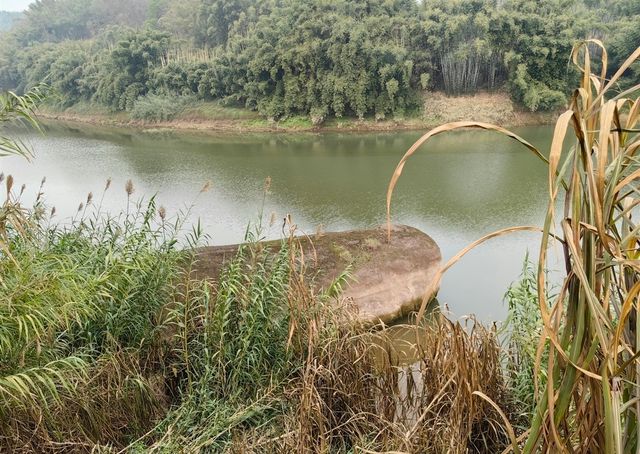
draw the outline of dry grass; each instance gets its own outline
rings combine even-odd
[[[502,377],[498,346],[494,334],[477,326],[467,332],[461,325],[439,316],[430,326],[406,326],[401,328],[413,331],[418,342],[414,345],[410,363],[397,363],[394,351],[397,345],[396,332],[398,327],[375,333],[364,332],[320,339],[310,349],[300,380],[291,394],[297,405],[289,424],[293,435],[283,444],[288,452],[449,452],[454,453],[477,452],[497,452],[509,441],[501,426],[501,417],[489,403],[474,393],[480,392],[497,401],[504,402],[507,394]]]
[[[553,123],[557,114],[547,112],[543,113],[526,111],[518,108],[507,93],[501,92],[480,92],[476,94],[451,97],[441,92],[427,92],[424,97],[422,118],[426,125],[435,125],[457,121],[470,120],[510,126],[533,125]]]
[[[388,191],[387,206],[389,212],[392,193],[408,158],[433,135],[461,128],[478,128],[496,131],[516,140],[549,164],[549,204],[543,227],[538,269],[538,298],[544,329],[539,343],[536,367],[539,376],[544,367],[548,379],[538,403],[523,452],[581,452],[628,453],[640,450],[640,318],[638,314],[638,295],[640,291],[640,229],[634,220],[640,200],[636,183],[640,175],[639,149],[640,99],[624,98],[640,90],[640,85],[616,94],[617,81],[640,56],[640,47],[608,80],[606,51],[599,41],[592,40],[577,45],[573,52],[573,62],[583,73],[581,85],[574,93],[569,109],[558,117],[548,161],[537,149],[520,137],[500,127],[476,122],[460,122],[444,125],[426,134],[407,152],[395,171]],[[566,268],[566,275],[559,295],[551,302],[545,296],[547,252],[553,239],[561,242]],[[516,227],[487,235],[457,255],[442,269],[442,273],[479,243],[512,231],[538,228],[532,227]],[[595,47],[602,49],[600,73],[594,73],[589,50]],[[551,346],[546,365],[541,362],[543,348],[548,342]],[[426,293],[422,309],[437,289],[437,281]],[[570,130],[574,144],[568,149],[564,143]],[[560,217],[554,210],[563,201],[565,210]],[[513,449],[518,452],[519,448],[514,442]]]

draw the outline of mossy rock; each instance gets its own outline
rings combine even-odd
[[[306,273],[313,285],[321,289],[330,285],[349,267],[351,279],[342,294],[341,301],[356,309],[358,320],[366,324],[388,323],[414,310],[421,300],[423,293],[434,278],[441,264],[441,255],[439,247],[428,235],[414,228],[400,225],[392,227],[391,241],[387,241],[386,228],[326,233],[309,237],[298,237],[304,256]],[[224,265],[236,255],[239,245],[205,247],[199,249],[196,257],[195,270],[198,277],[217,280]],[[280,247],[280,240],[260,243],[261,247],[276,249]]]

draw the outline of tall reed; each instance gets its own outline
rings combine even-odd
[[[177,237],[182,223],[161,220],[153,198],[145,204],[130,201],[128,210],[115,217],[102,213],[89,193],[71,224],[57,225],[52,219],[56,210],[46,210],[41,195],[33,208],[27,209],[21,203],[21,193],[8,184],[4,209],[11,207],[23,215],[0,217],[0,227],[3,232],[4,252],[0,252],[0,447],[14,452],[75,451],[100,443],[123,444],[132,436],[151,427],[169,400],[158,374],[162,361],[162,334],[167,328],[162,316],[163,307],[172,301],[175,281],[189,252],[179,251]],[[134,192],[132,185],[127,184],[127,194]]]
[[[154,199],[145,204],[132,202],[133,182],[127,182],[125,189],[130,201],[125,211],[112,217],[101,213],[101,203],[88,194],[71,225],[57,226],[41,202],[27,211],[18,231],[10,219],[5,221],[10,255],[0,255],[0,450],[17,452],[373,452],[382,450],[490,453],[502,449],[512,436],[499,427],[504,416],[490,403],[511,401],[503,379],[495,333],[475,324],[471,330],[440,317],[427,327],[406,327],[417,340],[410,365],[397,361],[393,329],[377,332],[351,327],[348,305],[336,300],[346,280],[344,273],[322,293],[315,293],[304,271],[304,257],[295,238],[286,239],[275,250],[256,241],[259,235],[250,236],[217,279],[197,280],[192,273],[199,264],[193,251],[202,233],[197,226],[181,249],[177,234],[182,231],[180,219],[172,221]],[[20,207],[20,196],[10,184],[10,202]]]
[[[537,274],[539,307],[544,327],[538,346],[537,376],[546,375],[547,379],[523,448],[525,452],[581,452],[628,453],[640,450],[640,318],[638,314],[638,295],[640,291],[640,229],[634,220],[640,200],[637,183],[640,173],[638,157],[640,146],[640,100],[626,97],[638,93],[640,85],[617,93],[617,81],[640,56],[639,47],[611,77],[607,79],[607,54],[603,44],[595,39],[576,44],[572,54],[572,61],[582,73],[581,84],[574,92],[569,108],[558,117],[548,159],[521,137],[497,126],[473,122],[461,122],[444,125],[423,136],[405,155],[394,172],[387,195],[387,208],[390,213],[391,197],[406,160],[430,137],[451,130],[470,127],[498,131],[518,141],[549,164],[549,203],[543,227],[516,227],[487,235],[464,250],[443,267],[439,276],[476,245],[511,231],[538,230],[542,232]],[[566,274],[558,296],[549,302],[545,293],[548,249],[553,241],[559,241],[563,252]],[[592,46],[602,49],[599,73],[594,73],[590,53]],[[426,291],[423,306],[432,297],[438,286],[438,281]],[[547,341],[551,346],[546,364],[542,362],[542,351]],[[572,146],[566,146],[568,131],[572,133]],[[564,204],[563,214],[555,213],[558,204]]]

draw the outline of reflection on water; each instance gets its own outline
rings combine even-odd
[[[372,333],[370,344],[375,366],[381,377],[388,377],[388,373],[395,374],[393,385],[395,391],[393,398],[395,405],[395,419],[412,428],[426,416],[426,410],[434,405],[447,400],[453,395],[459,395],[459,387],[466,387],[474,378],[468,372],[474,370],[475,378],[485,384],[490,384],[494,371],[499,369],[499,360],[496,354],[497,340],[495,327],[484,327],[476,325],[475,319],[470,317],[460,323],[446,321],[449,314],[443,314],[437,298],[427,307],[426,316],[417,323],[413,314],[393,325]]]
[[[32,198],[42,177],[47,176],[47,199],[62,216],[70,216],[90,190],[99,195],[107,178],[112,177],[114,189],[104,204],[111,211],[121,209],[127,201],[123,188],[126,180],[133,179],[138,196],[157,194],[158,201],[172,214],[194,203],[192,214],[200,219],[213,244],[222,244],[241,241],[248,222],[255,220],[261,208],[263,179],[271,175],[273,183],[264,211],[282,217],[289,213],[302,230],[313,231],[321,224],[326,231],[372,227],[384,223],[386,188],[392,171],[405,150],[420,136],[419,132],[361,134],[225,135],[186,134],[64,126],[48,125],[45,135],[28,132],[20,133],[21,138],[33,146],[37,159],[29,164],[17,158],[0,160],[1,171],[14,174],[18,183],[27,183]],[[505,138],[486,132],[464,132],[437,137],[409,162],[397,188],[393,206],[393,221],[418,227],[433,237],[441,247],[445,260],[472,241],[492,231],[513,225],[541,225],[546,201],[546,167],[528,151]],[[481,246],[452,269],[444,278],[440,298],[457,314],[477,313],[484,320],[504,318],[503,295],[509,283],[517,278],[526,249],[537,250],[538,238],[533,234],[518,234]],[[516,131],[544,150],[548,146],[551,130],[547,127],[529,127]],[[212,181],[212,191],[198,195],[202,183]],[[267,235],[273,237],[280,235],[278,224]]]

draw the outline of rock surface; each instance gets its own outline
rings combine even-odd
[[[366,324],[387,323],[414,310],[421,300],[423,293],[436,274],[441,264],[441,254],[438,246],[428,235],[414,228],[406,226],[393,226],[391,241],[387,243],[386,228],[329,233],[299,238],[304,254],[307,274],[311,277],[316,287],[325,288],[350,266],[351,281],[344,289],[341,300],[356,308],[358,320]],[[198,276],[217,280],[225,263],[235,255],[239,245],[205,247],[199,249],[196,257],[195,270]],[[278,249],[280,241],[263,242],[264,247]]]

